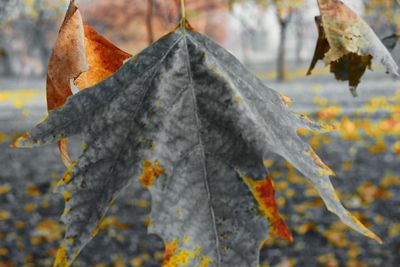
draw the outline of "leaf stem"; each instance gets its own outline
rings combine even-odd
[[[180,0],[181,6],[181,23],[184,27],[185,24],[186,16],[185,4],[185,0]]]

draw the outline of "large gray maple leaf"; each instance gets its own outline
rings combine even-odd
[[[67,226],[65,239],[56,261],[56,266],[68,266],[91,239],[109,206],[126,185],[141,178],[151,191],[152,201],[150,232],[160,235],[173,251],[168,260],[179,266],[252,266],[258,266],[260,245],[268,235],[269,221],[256,207],[257,202],[248,181],[260,181],[268,176],[262,160],[271,153],[277,153],[289,161],[306,176],[319,191],[329,210],[335,213],[348,225],[356,230],[373,238],[378,239],[344,208],[337,197],[328,176],[331,172],[319,159],[308,145],[295,133],[298,128],[314,128],[313,124],[302,117],[290,112],[279,94],[268,88],[227,51],[209,39],[184,25],[156,42],[128,62],[116,73],[104,82],[70,97],[62,108],[50,112],[48,118],[23,137],[16,141],[16,145],[26,147],[53,142],[74,135],[81,134],[86,148],[76,163],[72,165],[61,182],[66,196],[67,203],[63,219]]]
[[[391,53],[393,58],[397,64],[398,65],[400,66],[400,35],[398,34],[393,34],[393,35],[386,37],[382,40],[383,43],[386,47]]]

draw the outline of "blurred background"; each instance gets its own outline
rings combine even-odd
[[[268,239],[261,253],[260,266],[322,266],[333,267],[400,266],[400,80],[385,74],[382,67],[374,65],[374,72],[367,71],[359,87],[359,98],[352,98],[346,83],[335,81],[328,68],[321,63],[312,76],[305,76],[315,48],[317,32],[313,17],[319,14],[316,0],[291,0],[289,9],[279,4],[283,1],[253,0],[186,0],[188,19],[196,30],[209,36],[231,52],[270,87],[292,98],[294,112],[306,114],[316,120],[336,126],[336,131],[320,134],[299,130],[300,134],[309,141],[320,156],[338,175],[332,179],[345,205],[380,236],[386,243],[380,245],[352,232],[327,211],[316,192],[290,164],[273,155],[266,162],[275,179],[278,203],[296,240],[291,245],[281,240]],[[0,0],[0,267],[23,266],[51,266],[65,228],[59,220],[64,204],[61,196],[53,192],[56,183],[65,170],[55,145],[27,150],[16,150],[8,147],[11,140],[34,125],[46,116],[45,79],[48,61],[69,1],[65,0]],[[85,248],[74,266],[128,266],[139,267],[160,266],[163,258],[163,242],[157,237],[146,234],[147,215],[150,209],[149,193],[133,184],[115,203],[103,224],[101,233]],[[84,21],[125,51],[134,55],[178,25],[180,6],[177,0],[77,0]],[[400,8],[395,0],[346,0],[347,4],[367,21],[380,38],[400,33]],[[72,147],[72,155],[77,156],[78,147]]]
[[[262,0],[187,0],[188,16],[192,24],[198,31],[206,34],[221,44],[246,64],[270,64],[278,61],[278,52],[281,47],[284,51],[284,58],[293,63],[308,63],[313,53],[317,35],[314,18],[318,13],[317,0],[289,0],[290,8],[278,3],[286,1]],[[43,77],[46,71],[48,60],[69,0],[0,0],[0,75],[7,77]],[[83,20],[124,50],[134,54],[173,29],[179,21],[180,3],[176,0],[78,0]],[[394,0],[349,0],[345,2],[358,13],[364,17],[381,38],[396,32],[400,21],[400,9]],[[267,72],[267,66],[262,69]]]

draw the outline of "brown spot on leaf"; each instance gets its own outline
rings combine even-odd
[[[281,98],[284,105],[288,108],[290,108],[292,105],[292,99],[289,97],[284,95],[280,95]]]
[[[177,248],[178,242],[179,241],[175,240],[169,243],[167,241],[165,244],[165,251],[163,263],[163,267],[168,266],[169,262],[170,262],[173,255],[174,255]]]
[[[314,159],[315,163],[321,168],[320,173],[321,171],[321,174],[329,176],[335,176],[336,174],[325,164],[313,150],[311,150],[308,152],[310,156]]]
[[[143,172],[141,176],[139,178],[140,181],[144,187],[149,188],[153,185],[157,177],[165,174],[165,170],[160,166],[159,161],[155,161],[153,165],[150,160],[146,160],[143,165]]]
[[[244,177],[244,182],[248,185],[256,200],[259,205],[262,212],[268,219],[270,223],[271,227],[271,235],[274,237],[279,237],[288,241],[293,242],[293,237],[290,231],[286,225],[282,217],[279,212],[278,206],[275,197],[275,190],[272,179],[269,177],[263,180],[259,181],[255,181],[248,177]]]

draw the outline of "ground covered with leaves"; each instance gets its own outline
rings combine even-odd
[[[321,134],[300,130],[303,137],[309,141],[320,156],[338,175],[332,180],[346,206],[384,240],[384,244],[380,245],[353,232],[338,221],[337,217],[327,211],[317,193],[295,169],[282,159],[274,157],[265,162],[274,178],[278,203],[294,238],[294,244],[271,238],[261,252],[263,266],[400,266],[400,214],[398,209],[400,182],[400,91],[396,82],[379,72],[367,75],[359,90],[360,98],[353,99],[345,88],[346,84],[333,81],[329,76],[323,75],[293,80],[288,83],[278,84],[267,81],[267,85],[293,98],[293,110],[304,113],[317,120],[322,120],[337,127],[338,131]],[[15,150],[7,147],[11,139],[32,126],[46,114],[44,90],[23,88],[45,88],[41,82],[19,85],[14,81],[1,83],[0,100],[0,208],[0,266],[51,266],[65,229],[59,219],[65,206],[61,195],[52,193],[65,168],[60,159],[55,145],[26,150]],[[163,242],[159,237],[146,235],[146,227],[149,223],[150,197],[144,188],[129,186],[117,200],[102,223],[100,232],[81,254],[74,266],[160,266],[164,256]],[[81,150],[79,143],[72,140],[72,158]],[[271,75],[263,73],[261,77]]]

